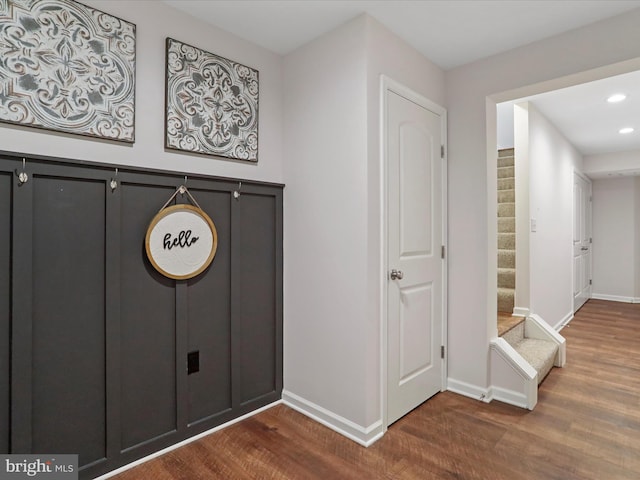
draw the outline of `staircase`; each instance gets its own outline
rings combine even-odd
[[[536,314],[531,314],[517,322],[502,335],[491,340],[490,345],[491,383],[490,398],[531,410],[535,407],[538,397],[538,386],[547,375],[553,366],[562,367],[566,364],[566,342],[564,338]]]
[[[513,317],[516,281],[515,182],[514,149],[503,149],[498,152],[497,167],[497,199],[498,245],[497,300],[498,336],[490,341],[491,383],[490,398],[532,410],[537,402],[538,386],[547,375],[553,366],[562,367],[566,364],[566,343],[564,338],[535,313],[525,317]]]
[[[503,149],[498,152],[497,171],[498,193],[498,273],[497,294],[498,312],[512,313],[514,308],[515,288],[515,195],[514,149]]]
[[[527,337],[527,325],[524,316],[521,321],[502,335],[502,338],[532,367],[537,371],[537,383],[540,384],[554,365],[558,353],[559,347],[558,343],[547,339]]]

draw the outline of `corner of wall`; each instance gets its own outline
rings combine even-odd
[[[291,392],[285,390],[282,394],[282,399],[284,404],[304,415],[320,423],[342,435],[365,447],[372,445],[384,435],[385,431],[381,418],[368,426],[361,426],[335,413],[299,396]]]

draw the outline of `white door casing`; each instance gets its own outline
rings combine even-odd
[[[573,204],[573,296],[574,314],[591,296],[591,219],[591,182],[574,171],[573,194],[574,201]]]
[[[441,255],[445,244],[444,157],[441,150],[444,144],[445,110],[388,79],[383,79],[384,128],[383,134],[386,181],[386,270],[385,274],[386,296],[386,425],[389,425],[444,388],[445,362],[440,350],[444,345],[445,321],[445,261]]]

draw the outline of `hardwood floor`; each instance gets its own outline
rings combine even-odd
[[[537,408],[531,412],[494,401],[488,404],[447,392],[439,394],[391,426],[383,438],[369,448],[364,448],[292,410],[281,405],[114,477],[118,480],[281,479],[327,480],[342,479],[442,479],[623,480],[640,479],[640,305],[590,300],[578,313],[573,321],[562,332],[568,343],[568,361],[565,369],[553,369],[540,387]]]

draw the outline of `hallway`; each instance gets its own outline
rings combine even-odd
[[[532,412],[497,402],[486,404],[448,392],[441,393],[394,424],[380,441],[366,449],[282,405],[273,408],[113,478],[121,480],[267,479],[455,479],[475,480],[498,479],[629,480],[640,476],[640,305],[590,300],[562,332],[568,343],[567,366],[562,369],[554,368],[540,388],[538,405]]]

